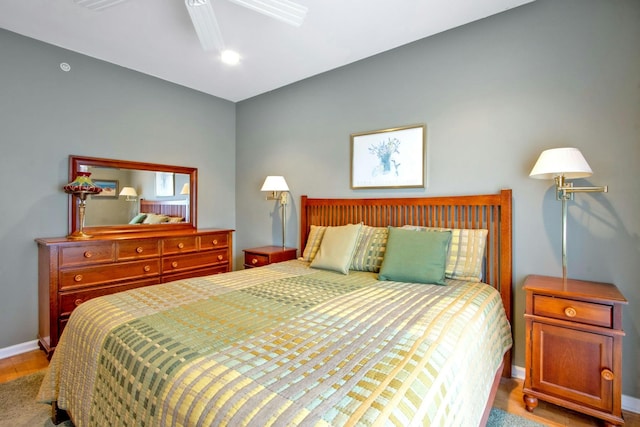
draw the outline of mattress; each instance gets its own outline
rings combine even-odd
[[[351,271],[348,275],[310,268],[307,262],[295,260],[263,267],[151,286],[90,300],[74,310],[54,354],[39,393],[39,401],[51,402],[68,411],[76,427],[104,425],[169,426],[232,426],[443,425],[479,425],[495,374],[512,342],[510,327],[498,292],[487,284],[447,280],[446,286],[379,281],[375,273]]]

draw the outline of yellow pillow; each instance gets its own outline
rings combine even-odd
[[[327,228],[326,226],[321,226],[311,225],[310,232],[308,236],[306,245],[303,252],[302,260],[312,262],[320,246],[325,232]]]

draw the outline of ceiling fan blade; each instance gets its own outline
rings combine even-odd
[[[308,8],[300,4],[287,0],[229,0],[232,2],[271,17],[277,19],[294,26],[300,26],[304,21]]]
[[[224,50],[224,43],[220,29],[214,12],[210,0],[185,0],[185,4],[190,16],[202,47],[205,51],[216,50]]]
[[[127,0],[73,0],[77,4],[89,8],[89,9],[99,11],[116,5],[122,3]]]

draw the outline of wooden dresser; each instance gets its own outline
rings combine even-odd
[[[50,355],[55,348],[71,313],[78,305],[92,298],[135,288],[186,278],[227,272],[232,270],[232,230],[216,229],[190,230],[184,231],[109,234],[84,240],[73,240],[65,238],[44,238],[36,239],[38,246],[38,267],[39,345]]]
[[[526,340],[524,402],[528,411],[534,411],[539,399],[602,419],[606,425],[620,425],[624,423],[621,410],[622,358],[622,306],[628,302],[613,284],[532,275],[525,280],[526,302],[525,314],[526,326]]]

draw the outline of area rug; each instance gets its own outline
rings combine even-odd
[[[44,370],[39,372],[19,378],[13,381],[0,384],[0,427],[55,427],[50,418],[51,412],[50,405],[38,403],[35,399],[44,375]],[[486,427],[544,427],[543,425],[503,411],[493,407]],[[74,427],[70,420],[57,425],[57,427]]]

